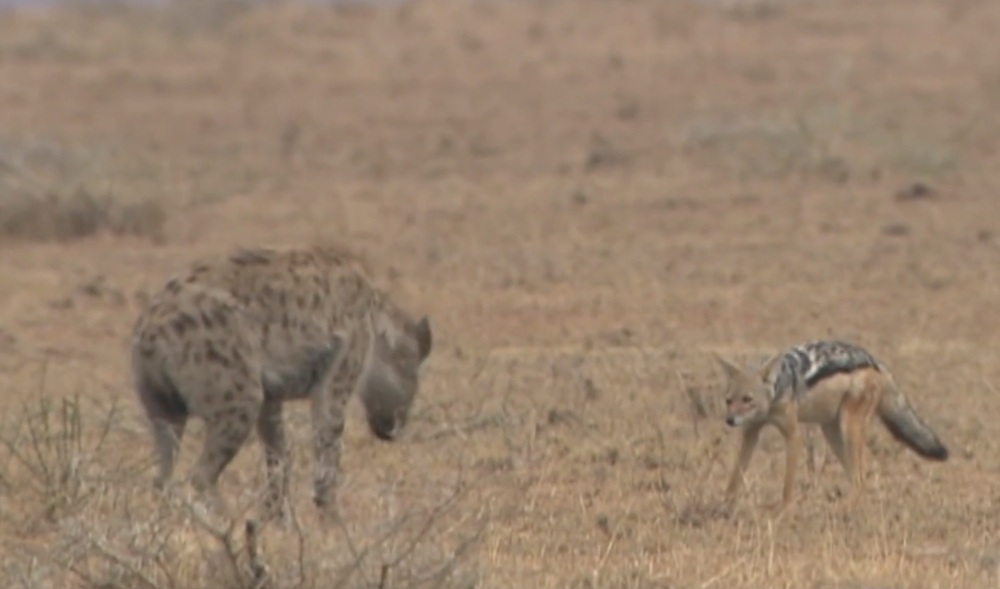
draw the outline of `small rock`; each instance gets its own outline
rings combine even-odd
[[[898,202],[902,202],[932,199],[938,194],[933,188],[922,182],[915,182],[897,191],[894,198]]]
[[[894,223],[883,226],[881,231],[883,235],[894,237],[902,237],[910,234],[910,230],[907,225],[900,223]]]

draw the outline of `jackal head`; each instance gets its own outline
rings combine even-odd
[[[373,435],[382,441],[393,441],[405,426],[419,387],[419,369],[432,350],[432,333],[429,320],[426,316],[415,322],[401,313],[383,313],[376,317],[375,328],[374,355],[360,397],[366,412],[368,424]]]
[[[727,380],[725,395],[726,416],[725,421],[730,427],[737,427],[764,419],[768,413],[771,395],[771,385],[769,381],[769,373],[777,361],[781,358],[780,353],[767,361],[757,370],[743,369],[713,353],[714,357],[725,373]]]

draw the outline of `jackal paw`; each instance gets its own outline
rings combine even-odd
[[[766,505],[762,508],[762,512],[767,516],[773,518],[779,517],[789,512],[794,505],[794,501],[780,501],[772,503]]]
[[[157,477],[152,480],[151,487],[154,493],[160,496],[165,496],[181,486],[180,482],[176,479]]]
[[[839,486],[837,486],[827,492],[826,495],[828,501],[838,503],[848,508],[856,506],[860,499],[861,493],[855,488],[848,487],[847,489],[843,489]]]

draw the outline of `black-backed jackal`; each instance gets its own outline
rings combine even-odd
[[[864,450],[867,424],[871,415],[876,413],[892,435],[922,457],[938,461],[947,461],[949,452],[932,430],[920,419],[906,397],[898,390],[888,369],[868,352],[856,345],[840,341],[814,341],[794,346],[768,360],[758,370],[745,370],[714,354],[728,380],[725,396],[727,425],[743,429],[740,448],[728,482],[727,497],[734,500],[763,428],[767,424],[775,425],[784,438],[786,447],[786,465],[781,510],[792,502],[795,472],[802,443],[800,423],[819,425],[828,444],[844,468],[851,484],[848,500],[856,500],[861,490],[864,471]]]

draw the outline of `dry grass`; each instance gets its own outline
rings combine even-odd
[[[155,497],[141,472],[151,465],[145,454],[122,455],[111,448],[135,442],[115,406],[108,408],[77,397],[52,399],[40,390],[38,400],[9,415],[0,440],[0,483],[4,487],[3,520],[5,528],[23,535],[46,539],[44,543],[19,543],[6,536],[2,564],[6,582],[24,586],[139,587],[159,589],[208,586],[249,588],[292,587],[305,589],[323,587],[473,587],[479,579],[475,558],[487,522],[485,510],[470,499],[470,490],[462,475],[462,463],[456,463],[450,480],[413,481],[390,479],[366,486],[363,492],[374,499],[362,517],[350,512],[331,530],[321,530],[300,518],[295,507],[285,527],[261,527],[248,512],[260,498],[261,485],[246,486],[234,511],[244,517],[224,518],[212,512],[181,485]]]
[[[68,242],[104,233],[116,236],[132,236],[162,241],[167,212],[160,200],[129,200],[116,196],[110,187],[100,188],[104,163],[98,155],[83,153],[57,145],[40,142],[9,142],[0,142],[0,238],[34,241]],[[104,183],[108,183],[107,172],[103,172]]]
[[[381,5],[178,1],[159,8],[103,3],[0,13],[0,353],[0,383],[5,397],[0,446],[0,583],[11,586],[125,586],[606,587],[993,587],[999,583],[997,404],[1000,255],[995,173],[1000,145],[1000,63],[994,49],[1000,6],[983,0],[789,1],[420,2]],[[365,251],[406,305],[431,315],[436,344],[407,440],[390,446],[371,439],[353,417],[347,431],[341,529],[321,531],[309,504],[309,429],[305,405],[289,410],[296,456],[293,495],[298,528],[258,530],[257,559],[250,556],[243,515],[231,529],[194,511],[182,486],[162,500],[150,491],[149,439],[129,387],[128,330],[146,295],[189,260],[230,246],[328,239],[348,242]],[[759,508],[778,499],[783,456],[778,434],[766,433],[737,507],[722,507],[722,490],[736,441],[718,418],[720,382],[708,350],[751,361],[792,342],[823,336],[847,337],[869,347],[892,367],[899,383],[953,451],[946,465],[924,463],[873,427],[867,501],[849,513],[839,500],[846,481],[835,460],[814,477],[802,470],[799,505],[776,521]],[[225,497],[251,507],[263,473],[256,444],[241,454],[224,478]],[[182,449],[182,474],[198,450],[197,427]]]

